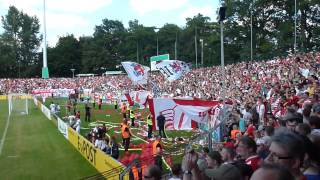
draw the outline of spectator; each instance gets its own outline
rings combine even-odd
[[[283,167],[278,165],[264,164],[256,171],[255,171],[250,179],[251,180],[293,180],[294,178],[291,173],[287,169]]]
[[[53,114],[57,113],[56,112],[56,106],[52,101],[49,107],[50,107],[50,112]]]
[[[309,122],[311,129],[311,136],[314,141],[316,141],[315,143],[319,142],[318,143],[320,148],[320,118],[319,116],[311,116]],[[317,141],[318,139],[319,141]]]
[[[289,170],[295,178],[296,179],[300,180],[305,178],[300,170],[302,166],[302,162],[305,154],[305,150],[303,144],[303,139],[289,130],[281,128],[276,132],[272,139],[271,145],[269,149],[270,153],[266,159],[265,162],[269,163],[274,164],[288,168]]]
[[[107,145],[106,144],[104,139],[102,139],[102,136],[98,134],[97,139],[96,139],[94,144],[96,148],[97,148],[105,152],[106,152]]]
[[[222,164],[230,164],[234,163],[235,159],[236,153],[234,149],[229,147],[223,147],[221,152],[221,156],[224,163]]]
[[[159,167],[162,172],[162,155],[164,148],[163,144],[162,146],[161,137],[159,136],[157,136],[156,140],[153,142],[152,147],[153,155],[155,158],[155,165],[159,166]]]
[[[297,125],[295,129],[295,133],[296,132],[301,135],[303,136],[307,136],[311,133],[311,129],[309,125],[305,123],[301,123]]]
[[[119,157],[119,146],[114,135],[113,137],[112,135],[110,147],[111,149],[110,154],[114,159],[118,159]]]
[[[91,108],[87,102],[85,105],[85,121],[90,122],[91,120],[90,121],[91,117]]]
[[[289,112],[283,117],[283,121],[284,121],[287,128],[293,131],[294,131],[297,125],[302,122],[302,118],[299,114],[294,112],[294,109],[293,112]]]
[[[174,164],[171,169],[172,175],[171,179],[170,177],[169,180],[182,180],[182,173],[181,164]]]
[[[231,164],[224,164],[219,167],[215,169],[206,169],[205,171],[205,175],[210,178],[216,180],[241,180],[241,174],[238,168],[235,166]]]
[[[217,151],[212,151],[208,153],[208,157],[206,159],[208,167],[208,168],[215,169],[219,167],[222,163],[222,161],[223,163],[222,158],[219,152]]]
[[[125,151],[129,151],[128,150],[130,143],[130,139],[132,135],[132,133],[129,126],[128,127],[127,121],[128,120],[124,119],[122,124],[121,125],[121,131],[123,140],[123,144]]]
[[[78,118],[76,118],[76,121],[74,125],[73,124],[73,129],[79,134],[80,134],[80,130],[81,126],[80,127],[81,123],[81,120]]]
[[[240,139],[239,144],[237,148],[237,153],[241,158],[245,160],[246,164],[250,165],[253,171],[254,171],[257,169],[258,169],[261,159],[257,154],[256,152],[257,150],[257,146],[254,140],[246,136],[245,136]]]
[[[320,179],[320,155],[319,153],[320,149],[305,136],[302,136],[304,144],[304,146],[306,150],[306,155],[304,156],[303,167],[302,166],[304,176],[308,179],[306,180],[311,180]]]
[[[167,137],[165,131],[165,127],[164,127],[166,119],[165,118],[161,112],[160,114],[157,118],[157,123],[159,131],[159,136],[161,136],[161,138],[165,138]]]
[[[144,178],[145,180],[150,179],[157,180],[161,180],[161,171],[159,167],[155,165],[150,165],[150,167],[149,165],[145,171],[144,176]]]
[[[148,133],[148,139],[151,139],[152,138],[153,124],[152,119],[153,117],[151,113],[147,116]]]

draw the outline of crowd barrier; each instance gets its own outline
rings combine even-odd
[[[105,177],[112,180],[118,180],[120,174],[125,168],[125,166],[105,153],[99,149],[95,148],[93,144],[91,143],[85,138],[79,134],[65,123],[64,121],[57,117],[57,127],[59,131],[75,148],[90,164],[96,168],[99,173],[105,174],[105,172],[112,171],[113,176],[106,174]],[[34,102],[36,105],[44,114],[49,120],[55,120],[52,115],[49,109],[34,97],[33,98]],[[127,180],[130,179],[128,175],[123,179]]]

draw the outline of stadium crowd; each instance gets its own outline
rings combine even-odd
[[[315,180],[320,178],[320,103],[319,99],[320,91],[320,53],[313,52],[284,58],[277,58],[264,62],[244,62],[225,66],[226,75],[224,76],[220,73],[221,67],[212,67],[195,69],[190,72],[180,79],[172,83],[168,82],[156,72],[151,74],[151,81],[159,87],[161,93],[173,97],[193,97],[210,100],[220,100],[224,88],[221,82],[225,79],[226,102],[233,108],[225,124],[225,133],[224,144],[218,149],[209,152],[207,147],[204,147],[202,152],[196,152],[191,149],[187,149],[181,165],[175,165],[172,169],[173,179],[214,179],[218,180],[229,179],[276,179]],[[0,79],[0,91],[5,93],[12,92],[29,92],[34,89],[57,88],[68,88],[72,89],[91,88],[95,91],[111,92],[115,90],[126,91],[134,88],[127,76],[119,75],[117,76],[109,76],[71,79],[70,78],[32,79]],[[150,165],[144,173],[145,179],[151,178],[159,179],[160,167]],[[150,84],[145,89],[152,90],[154,85]],[[95,145],[101,148],[100,142]]]

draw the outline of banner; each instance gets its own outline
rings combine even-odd
[[[150,68],[134,62],[121,62],[122,65],[127,73],[129,78],[134,82],[132,83],[139,84],[147,84],[148,72],[150,69]]]
[[[68,138],[68,125],[58,117],[57,119],[58,121],[58,129],[63,135],[67,140]]]
[[[33,90],[32,91],[33,96],[34,95],[41,94],[50,94],[54,92],[54,90],[52,89],[35,89]]]
[[[160,113],[164,115],[166,119],[165,126],[166,129],[171,130],[175,129],[176,130],[192,129],[196,123],[208,123],[209,119],[209,114],[219,105],[219,101],[212,101],[192,100],[170,99],[157,98],[155,99],[151,99],[148,101],[150,110],[153,115],[154,119],[153,120],[153,124],[157,127],[156,119],[160,114]]]
[[[7,95],[0,95],[0,100],[7,100]]]
[[[34,97],[33,96],[34,103],[37,107],[38,104],[38,100]]]
[[[112,177],[108,177],[108,179],[117,180],[119,179],[119,175],[125,167],[119,162],[99,149],[94,147],[95,146],[82,136],[80,135],[74,130],[70,127],[68,127],[68,138],[70,142],[81,154],[84,158],[88,161],[101,173],[112,170],[111,171],[116,175]],[[125,177],[126,180],[129,177]]]
[[[156,68],[164,75],[167,80],[171,82],[176,80],[180,78],[182,76],[190,71],[190,69],[188,65],[185,62],[177,60],[165,60],[167,61],[162,61],[156,64]]]
[[[61,88],[57,89],[38,89],[32,90],[32,94],[36,96],[46,96],[46,97],[54,95],[52,96],[56,97],[69,97],[70,94],[75,94],[75,90],[73,89],[64,89]]]
[[[69,97],[70,94],[75,94],[75,90],[73,89],[52,89],[53,91],[53,96],[56,97]]]
[[[139,109],[145,109],[146,103],[146,102],[148,98],[151,94],[149,91],[141,90],[139,91],[131,91],[130,94],[132,101],[133,99],[134,105],[135,105],[139,107]]]
[[[50,111],[46,106],[42,105],[41,108],[42,111],[46,117],[50,120],[51,120],[51,112]]]

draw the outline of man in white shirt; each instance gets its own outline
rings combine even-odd
[[[56,110],[56,106],[52,101],[49,107],[50,107],[50,110],[53,115],[54,113],[55,115]]]
[[[80,119],[77,119],[75,125],[74,123],[73,127],[78,134],[80,134],[80,126],[81,122]]]
[[[263,103],[261,96],[258,100],[256,108],[256,110],[259,115],[259,121],[260,125],[264,125],[264,119],[265,111],[265,107]]]

